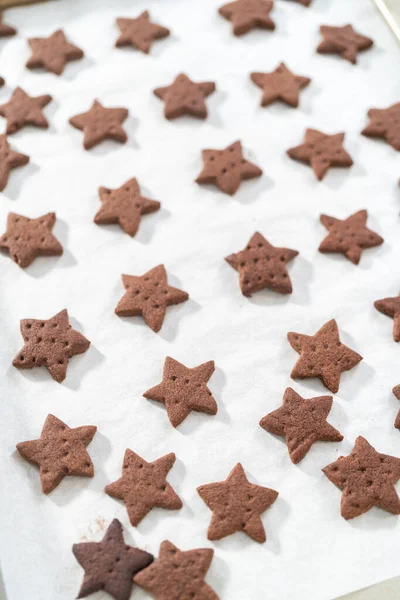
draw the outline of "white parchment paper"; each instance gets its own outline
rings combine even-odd
[[[400,381],[400,348],[392,341],[392,321],[373,309],[373,300],[399,293],[399,156],[388,144],[360,136],[369,107],[386,107],[400,100],[399,47],[370,0],[314,0],[309,10],[292,2],[275,0],[276,32],[253,32],[241,38],[232,37],[229,23],[217,14],[217,0],[61,0],[8,11],[7,19],[18,27],[19,35],[1,43],[0,72],[8,81],[0,96],[3,103],[17,84],[33,95],[51,93],[55,101],[45,109],[51,123],[49,131],[26,129],[11,137],[12,147],[31,156],[31,164],[14,171],[0,201],[0,228],[3,232],[9,210],[33,217],[55,210],[58,217],[54,232],[66,250],[61,258],[40,258],[23,271],[6,256],[0,256],[1,537],[1,562],[8,600],[69,600],[77,595],[83,573],[72,554],[70,545],[83,539],[99,540],[111,518],[118,517],[126,528],[126,540],[157,554],[160,542],[167,538],[183,549],[207,546],[216,549],[208,580],[223,599],[326,600],[400,573],[400,519],[377,509],[347,523],[340,516],[340,493],[321,472],[322,467],[351,450],[356,436],[361,433],[381,452],[400,456],[400,433],[392,427],[399,404],[389,390]],[[298,467],[291,463],[284,441],[262,431],[258,424],[261,417],[280,405],[285,388],[291,385],[306,398],[327,393],[319,381],[293,382],[289,375],[297,356],[286,340],[288,330],[312,334],[332,317],[338,321],[343,341],[365,357],[361,364],[344,376],[328,420],[346,436],[341,444],[316,444]],[[211,513],[195,492],[198,485],[224,479],[239,460],[251,481],[278,490],[281,495],[263,519],[269,540],[261,546],[240,533],[213,544],[205,536]],[[66,478],[48,498],[41,493],[38,471],[16,455],[16,442],[37,438],[49,412],[73,426],[96,424],[99,430],[89,448],[96,470],[94,479]],[[185,503],[182,511],[153,510],[136,529],[130,527],[124,505],[104,494],[104,486],[120,476],[123,454],[128,446],[149,461],[174,450],[178,459],[168,478]],[[10,366],[22,343],[18,327],[20,318],[48,318],[66,306],[73,325],[93,342],[89,352],[70,361],[66,382],[58,386],[44,369],[22,372]],[[220,407],[216,417],[192,413],[178,429],[171,428],[164,407],[141,398],[143,392],[160,381],[167,354],[191,367],[213,358],[218,367],[209,384]],[[274,244],[296,249],[301,253],[290,265],[294,294],[286,298],[267,291],[246,300],[240,293],[237,274],[222,258],[243,248],[256,229]],[[118,319],[113,310],[123,293],[120,274],[140,274],[160,263],[165,263],[172,284],[190,292],[190,302],[169,309],[162,332],[155,334],[138,318]],[[136,175],[145,194],[162,202],[162,211],[143,218],[139,233],[133,240],[116,226],[96,226],[92,219],[99,207],[98,186],[116,187]],[[263,168],[264,177],[245,183],[233,198],[193,182],[201,168],[202,148],[222,148],[241,138],[247,157]],[[365,252],[358,268],[341,256],[320,255],[318,247],[326,232],[319,222],[320,212],[343,218],[364,207],[369,211],[369,225],[386,239],[382,246]],[[301,142],[306,126],[330,133],[346,131],[345,145],[355,161],[352,169],[332,170],[320,184],[309,167],[290,161],[284,151]],[[151,93],[156,86],[168,85],[180,71],[197,80],[215,80],[218,91],[208,98],[209,118],[203,122],[185,118],[170,123],[163,118],[163,103]],[[95,97],[108,106],[128,107],[127,145],[107,142],[87,153],[82,149],[82,133],[69,126],[68,117],[87,110]],[[26,37],[50,35],[59,26],[87,54],[84,60],[69,64],[61,77],[26,70],[24,65],[29,55]],[[303,93],[298,111],[285,106],[259,107],[261,91],[248,79],[251,71],[271,71],[282,59],[296,73],[312,77],[312,83]],[[114,48],[116,16],[136,16],[148,7],[155,22],[171,27],[172,37],[154,44],[151,55]],[[376,42],[373,49],[360,55],[357,67],[337,57],[316,55],[320,24],[342,25],[350,22]],[[132,595],[139,600],[147,596],[137,588]]]

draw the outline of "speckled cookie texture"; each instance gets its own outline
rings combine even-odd
[[[243,180],[250,179],[262,176],[262,170],[254,164],[244,159],[242,147],[240,140],[232,144],[223,150],[207,149],[202,151],[203,169],[195,181],[200,184],[214,184],[222,191],[227,194],[232,195],[236,192]]]
[[[319,251],[323,253],[341,253],[355,265],[359,264],[362,253],[365,249],[375,247],[383,243],[383,238],[373,231],[366,227],[368,215],[367,210],[360,210],[349,217],[343,220],[338,219],[327,215],[320,215],[320,221],[329,232],[328,236],[323,240],[319,247]]]
[[[128,138],[126,133],[121,124],[128,118],[128,110],[124,108],[105,108],[99,101],[95,100],[88,111],[74,116],[69,119],[70,124],[84,133],[83,147],[88,150],[105,140],[110,139],[124,144]]]
[[[341,515],[347,520],[358,516],[368,511],[375,506],[396,515],[400,514],[400,500],[394,486],[400,478],[400,459],[396,457],[377,452],[364,437],[359,436],[356,440],[355,445],[350,455],[345,457],[341,456],[334,462],[325,467],[323,471],[330,481],[343,491],[341,503]]]
[[[4,190],[7,184],[11,170],[29,163],[29,156],[12,150],[5,134],[1,134],[0,137],[0,191]]]
[[[397,386],[394,386],[392,391],[395,396],[399,401],[400,399],[400,385],[395,385]],[[395,428],[400,429],[400,411],[399,411],[396,417],[394,425]]]
[[[275,23],[269,15],[273,8],[273,0],[237,0],[219,7],[219,14],[232,22],[232,28],[234,35],[239,36],[244,34],[254,28],[258,28],[270,30],[275,30]]]
[[[36,97],[31,97],[18,86],[14,91],[10,99],[7,103],[0,106],[0,115],[5,118],[7,122],[6,129],[6,134],[11,134],[17,132],[26,125],[31,125],[42,128],[48,128],[48,122],[43,113],[42,109],[51,102],[52,98],[49,94]]]
[[[194,82],[189,77],[184,74],[179,74],[171,85],[154,89],[154,94],[159,98],[163,100],[165,104],[164,109],[164,114],[167,119],[174,119],[184,115],[188,115],[202,119],[207,118],[207,106],[205,100],[209,95],[215,91],[216,87],[214,82]]]
[[[344,133],[329,135],[314,129],[307,129],[305,133],[304,143],[287,151],[288,156],[292,159],[310,164],[318,180],[322,180],[331,167],[350,167],[354,162],[343,146],[345,135]]]
[[[85,571],[83,581],[77,598],[84,598],[98,591],[104,591],[116,600],[130,600],[133,583],[133,577],[143,569],[147,567],[153,562],[154,558],[150,553],[125,544],[122,525],[118,519],[113,519],[103,538],[100,542],[87,542],[74,544],[72,550],[76,559]]]
[[[333,53],[338,54],[353,64],[357,63],[357,56],[358,52],[363,51],[371,47],[374,44],[372,39],[358,33],[353,29],[352,25],[349,24],[342,27],[321,25],[320,30],[323,39],[317,47],[317,52],[323,54],[329,54]]]
[[[70,428],[62,421],[53,415],[49,414],[45,422],[39,439],[18,443],[16,447],[21,456],[31,463],[39,466],[43,494],[47,494],[54,490],[66,476],[94,477],[94,468],[86,448],[92,440],[97,430],[96,426],[82,426],[74,428]]]
[[[137,526],[144,517],[155,507],[173,510],[182,509],[182,503],[179,497],[166,479],[175,462],[176,458],[174,453],[170,453],[150,463],[146,462],[143,458],[128,448],[124,456],[121,478],[105,487],[105,491],[108,495],[121,500],[125,503],[130,521],[133,526]]]
[[[209,548],[181,551],[169,541],[163,541],[161,545],[158,559],[148,567],[134,577],[134,582],[154,596],[158,600],[197,600],[220,600],[212,588],[204,581],[215,551]]]
[[[299,99],[300,91],[310,83],[311,79],[307,77],[296,75],[289,70],[282,61],[275,70],[269,73],[257,72],[253,72],[250,76],[252,81],[263,90],[261,101],[261,106],[266,106],[278,100],[279,100],[292,107],[297,107],[299,103]]]
[[[33,219],[14,213],[9,213],[7,220],[7,230],[0,238],[0,249],[8,251],[10,256],[20,267],[25,268],[31,264],[37,256],[59,256],[63,253],[63,249],[61,245],[52,233],[56,220],[56,213],[49,213]]]
[[[2,11],[0,11],[0,38],[14,36],[17,32],[15,28],[3,22],[4,15]]]
[[[148,54],[154,41],[167,37],[170,33],[169,29],[154,23],[150,19],[149,11],[145,11],[136,18],[117,18],[117,25],[120,30],[120,34],[116,42],[117,47],[131,46],[142,52]]]
[[[343,440],[342,434],[327,422],[327,418],[331,409],[333,400],[331,396],[322,396],[309,399],[304,399],[291,388],[287,388],[284,394],[282,406],[261,419],[260,425],[265,431],[285,438],[291,460],[295,464],[299,463],[306,455],[315,441],[339,441]]]
[[[266,541],[266,534],[261,519],[261,514],[274,503],[279,494],[274,490],[250,483],[247,478],[242,465],[238,462],[225,481],[203,485],[197,488],[199,495],[213,512],[208,531],[208,539],[217,540],[239,531],[243,532],[255,541],[262,543]]]
[[[362,359],[360,355],[340,342],[338,326],[336,322],[333,318],[323,326],[315,335],[311,336],[292,332],[288,333],[288,340],[291,345],[300,355],[300,356],[291,373],[292,379],[305,379],[318,377],[323,383],[331,392],[336,393],[339,389],[340,380],[342,372],[350,370],[358,364]]]
[[[167,357],[164,364],[163,378],[162,382],[148,390],[144,393],[144,397],[165,404],[170,422],[175,428],[188,416],[191,411],[195,411],[211,415],[215,415],[218,409],[217,404],[211,392],[207,386],[207,383],[215,369],[214,361],[209,361],[193,368],[189,368],[171,357]]]
[[[292,293],[292,284],[287,269],[287,263],[294,259],[298,255],[298,251],[285,248],[279,248],[273,246],[257,231],[250,239],[246,247],[241,251],[235,254],[232,254],[225,258],[226,262],[239,272],[239,284],[243,295],[250,297],[254,293],[263,289],[268,288],[279,293],[286,294]]]
[[[82,50],[68,41],[63,30],[59,29],[47,38],[30,38],[28,41],[32,53],[26,65],[30,69],[34,69],[41,68],[57,75],[61,75],[67,62],[73,61],[83,58],[84,54]]]
[[[47,368],[54,380],[60,383],[65,379],[69,360],[72,356],[86,352],[90,345],[89,341],[80,333],[72,328],[69,322],[68,311],[65,309],[48,320],[26,319],[21,320],[20,326],[21,334],[24,340],[24,345],[13,361],[13,366],[22,369],[29,369],[43,366]]]
[[[362,134],[369,137],[385,139],[395,150],[400,151],[400,101],[386,109],[379,109],[373,108],[368,111],[368,116],[370,120],[367,126],[363,129]]]
[[[374,302],[374,305],[377,310],[383,314],[394,319],[393,328],[393,338],[395,342],[400,342],[400,295],[394,297],[388,297]]]

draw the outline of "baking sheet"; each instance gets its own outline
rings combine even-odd
[[[275,1],[276,32],[253,32],[239,39],[232,37],[229,24],[217,14],[218,1],[147,0],[97,0],[95,11],[90,0],[62,1],[7,11],[7,20],[19,28],[19,36],[1,43],[0,72],[8,81],[0,96],[3,103],[17,84],[33,95],[52,93],[55,101],[45,109],[52,125],[48,131],[27,129],[11,137],[12,147],[31,156],[31,164],[14,171],[0,202],[1,230],[9,210],[34,217],[54,209],[58,215],[54,232],[65,248],[63,257],[38,259],[24,272],[5,256],[0,256],[1,283],[0,306],[1,334],[0,356],[1,440],[1,561],[8,600],[70,600],[79,590],[82,573],[71,552],[71,545],[83,539],[100,539],[109,521],[118,516],[127,530],[126,540],[157,554],[160,542],[167,538],[183,549],[207,546],[216,549],[208,580],[223,599],[326,600],[399,574],[400,519],[376,509],[348,523],[339,516],[340,492],[323,475],[320,468],[350,451],[357,435],[362,434],[381,452],[400,456],[400,433],[392,427],[399,404],[389,390],[399,382],[400,347],[392,341],[392,321],[373,309],[373,300],[399,293],[399,157],[389,145],[360,136],[369,107],[385,107],[400,100],[399,49],[372,2],[365,0],[315,0],[308,10],[293,2]],[[290,385],[305,397],[327,393],[318,381],[294,382],[288,376],[297,356],[285,339],[289,330],[312,334],[333,316],[338,322],[344,342],[364,356],[362,363],[344,376],[328,420],[346,436],[342,443],[316,444],[298,467],[291,464],[284,442],[258,428],[259,418],[280,405],[284,389]],[[196,493],[197,485],[224,479],[239,460],[253,482],[279,490],[280,496],[263,518],[269,540],[261,546],[240,533],[212,544],[205,536],[211,513]],[[38,472],[15,454],[15,443],[38,437],[47,414],[52,412],[71,426],[95,424],[99,430],[89,448],[96,472],[94,479],[66,478],[48,498],[41,494]],[[129,525],[125,507],[102,492],[106,484],[120,477],[123,453],[128,446],[150,461],[173,450],[178,459],[168,478],[185,503],[182,511],[153,510],[136,529]],[[67,306],[72,324],[93,342],[89,352],[70,361],[66,382],[58,386],[44,369],[21,372],[10,365],[20,347],[19,320],[26,317],[47,318]],[[142,398],[142,392],[159,382],[166,354],[192,367],[213,358],[218,367],[209,384],[220,407],[216,418],[192,413],[176,431],[170,425],[164,408]],[[255,229],[261,231],[274,245],[295,248],[301,253],[289,266],[295,292],[289,298],[265,291],[248,300],[240,294],[237,275],[222,258],[244,247]],[[189,292],[191,301],[169,309],[163,329],[157,336],[137,318],[121,319],[112,312],[123,292],[120,273],[140,274],[163,261],[173,284]],[[92,219],[99,206],[97,186],[116,187],[136,175],[145,194],[162,202],[162,211],[143,218],[138,235],[132,240],[116,226],[96,226]],[[234,198],[192,182],[201,169],[200,149],[224,147],[241,138],[247,158],[264,168],[263,178],[244,183]],[[317,249],[326,232],[319,222],[320,212],[343,218],[362,208],[369,209],[369,225],[386,239],[384,245],[365,252],[358,268],[340,256],[321,255]],[[310,169],[287,158],[284,150],[301,142],[305,127],[347,132],[345,144],[355,163],[351,170],[332,170],[320,184]],[[210,118],[204,122],[184,118],[170,123],[163,119],[163,104],[151,93],[155,87],[169,84],[179,71],[197,80],[216,80],[217,92],[208,98]],[[126,127],[130,140],[124,147],[109,141],[87,153],[82,149],[82,134],[67,123],[70,116],[88,109],[95,96],[107,106],[125,106],[131,111]],[[48,35],[60,26],[86,53],[86,59],[70,64],[61,78],[24,69],[29,53],[24,37]],[[261,91],[248,79],[251,71],[270,71],[283,59],[295,73],[314,79],[303,93],[299,110],[277,105],[263,110],[259,105]],[[147,7],[155,21],[172,29],[172,37],[154,44],[151,55],[114,48],[116,16],[135,16]],[[359,65],[315,53],[319,24],[349,24],[375,39],[375,49],[359,55]],[[139,600],[147,596],[137,588],[132,596]]]

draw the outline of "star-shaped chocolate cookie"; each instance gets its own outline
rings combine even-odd
[[[84,135],[83,145],[86,150],[90,149],[106,139],[111,139],[122,143],[126,142],[128,138],[126,133],[121,124],[125,121],[129,113],[127,109],[123,108],[105,108],[99,101],[95,100],[88,111],[74,116],[69,119],[70,124],[74,127],[83,131]]]
[[[20,369],[29,369],[42,366],[46,366],[54,380],[60,383],[65,379],[69,360],[72,356],[86,352],[90,345],[89,341],[79,332],[73,329],[69,323],[68,311],[65,309],[48,320],[25,319],[21,320],[20,325],[21,334],[25,342],[23,347],[14,359],[12,365]]]
[[[153,41],[167,37],[170,33],[169,29],[151,22],[148,10],[145,11],[136,18],[117,18],[117,24],[120,30],[120,35],[116,42],[117,47],[131,46],[147,54],[150,51]]]
[[[57,75],[62,73],[67,62],[81,59],[84,55],[82,50],[68,41],[62,29],[55,31],[49,38],[30,38],[28,41],[32,52],[31,56],[26,64],[27,67],[31,69],[41,68]]]
[[[106,486],[105,491],[108,495],[121,500],[125,503],[130,521],[133,526],[137,526],[142,519],[155,507],[173,510],[182,509],[182,503],[179,497],[166,479],[167,475],[175,463],[176,458],[174,453],[170,453],[150,463],[147,462],[132,450],[127,449],[124,456],[122,477],[116,481]]]
[[[291,460],[295,464],[299,463],[305,456],[316,441],[342,441],[344,436],[326,421],[332,406],[332,396],[326,396],[304,399],[291,388],[287,388],[284,395],[282,406],[261,419],[260,426],[266,431],[276,435],[285,437],[286,442]]]
[[[215,415],[219,409],[215,400],[207,386],[207,383],[215,369],[214,361],[209,361],[194,368],[189,368],[170,357],[167,357],[164,364],[163,381],[143,394],[145,398],[164,403],[166,407],[169,419],[172,425],[176,427],[186,418],[191,411],[196,411],[211,415]]]
[[[184,115],[188,115],[202,119],[207,118],[207,108],[205,98],[215,91],[216,87],[214,82],[204,82],[198,83],[194,82],[184,74],[179,74],[171,85],[164,87],[156,88],[153,93],[165,102],[164,114],[167,119],[174,119]]]
[[[365,438],[359,436],[356,440],[355,445],[350,455],[346,457],[341,456],[334,462],[322,469],[330,481],[343,491],[341,503],[341,515],[347,520],[358,516],[368,511],[375,506],[393,514],[400,514],[400,500],[394,486],[400,478],[400,459],[396,457],[379,453],[371,446]]]
[[[263,90],[261,102],[261,106],[266,106],[278,100],[280,100],[290,106],[297,107],[299,103],[299,96],[301,89],[308,85],[311,80],[310,78],[296,75],[289,70],[282,61],[275,70],[269,73],[253,72],[250,76],[252,81]]]
[[[232,254],[224,259],[239,273],[239,284],[243,295],[250,297],[254,293],[263,289],[268,288],[280,293],[287,294],[292,293],[292,284],[287,269],[287,263],[292,260],[298,255],[298,251],[285,248],[279,248],[273,246],[257,231],[250,239],[245,249],[235,254]]]
[[[111,189],[104,187],[99,187],[99,194],[102,206],[95,216],[94,221],[97,225],[110,224],[119,224],[125,232],[133,237],[137,232],[142,215],[151,213],[160,209],[160,202],[149,199],[141,195],[139,185],[135,177],[126,182],[119,188],[115,189]]]
[[[273,0],[236,0],[220,7],[219,12],[223,17],[232,22],[232,27],[234,35],[239,36],[244,34],[254,28],[259,28],[271,30],[275,30],[275,24],[269,14],[273,8]]]
[[[357,61],[357,56],[358,52],[368,49],[373,45],[373,40],[356,32],[351,25],[347,25],[340,27],[321,25],[320,31],[324,39],[320,43],[317,48],[317,52],[322,54],[327,53],[335,53],[340,55],[354,65]]]
[[[203,600],[220,600],[214,590],[204,581],[215,551],[209,548],[181,551],[169,541],[163,541],[161,545],[158,559],[152,564],[134,577],[134,582],[160,600],[194,599]]]
[[[46,419],[39,439],[18,443],[16,447],[21,456],[30,462],[40,467],[40,476],[43,493],[48,494],[58,486],[65,476],[94,477],[94,468],[86,448],[92,440],[97,430],[96,426],[82,426],[75,428],[70,428],[62,421],[49,413]]]
[[[0,115],[7,119],[6,133],[11,134],[17,132],[26,125],[31,125],[43,128],[48,128],[48,122],[41,110],[53,99],[50,95],[44,95],[36,97],[32,97],[27,94],[18,86],[14,91],[10,99],[6,104],[0,105]]]
[[[195,181],[200,184],[215,184],[222,192],[232,195],[236,192],[240,185],[242,180],[251,179],[262,175],[262,170],[254,164],[244,159],[241,142],[237,141],[232,144],[223,150],[206,149],[202,151],[203,169]]]
[[[134,316],[141,315],[146,323],[153,331],[158,332],[163,324],[167,307],[173,305],[181,303],[189,299],[189,295],[183,291],[168,285],[167,274],[164,265],[159,265],[141,276],[122,275],[123,284],[126,290],[125,294],[119,302],[114,312],[120,316]]]
[[[368,215],[367,210],[360,210],[346,219],[342,220],[326,215],[320,215],[320,221],[329,232],[328,236],[323,240],[319,247],[319,251],[323,253],[342,253],[354,264],[358,264],[360,260],[363,250],[377,246],[383,243],[384,240],[376,233],[366,227]]]
[[[11,150],[9,143],[5,134],[1,134],[0,137],[0,191],[3,191],[7,184],[10,172],[13,169],[27,164],[30,160],[28,156]]]
[[[395,297],[390,297],[375,301],[374,305],[377,310],[385,315],[394,319],[393,330],[393,337],[395,342],[400,342],[400,295]]]
[[[339,388],[341,372],[350,370],[358,364],[362,359],[360,355],[341,343],[339,336],[339,331],[336,321],[332,319],[320,328],[314,336],[310,336],[291,332],[287,334],[288,340],[291,345],[300,355],[300,356],[291,373],[292,379],[305,379],[318,377],[331,392],[336,393]]]
[[[4,12],[0,11],[0,38],[14,36],[17,32],[15,28],[3,22],[3,13]]]
[[[345,135],[344,133],[340,133],[332,135],[328,135],[313,129],[307,129],[304,138],[304,143],[287,151],[288,156],[293,159],[310,164],[318,180],[322,180],[330,167],[349,167],[353,165],[353,160],[343,147],[343,143]]]
[[[400,385],[396,385],[393,389],[392,391],[395,396],[399,401],[400,399]],[[400,411],[399,411],[396,417],[395,422],[394,424],[395,428],[400,429]]]
[[[61,245],[52,233],[56,218],[55,213],[49,213],[40,217],[33,219],[14,213],[9,213],[7,220],[7,230],[0,238],[0,249],[7,250],[12,258],[20,267],[24,268],[30,265],[37,256],[58,256],[63,253],[63,249]]]
[[[261,543],[266,542],[266,533],[260,517],[262,513],[274,503],[279,494],[274,490],[249,483],[242,466],[239,462],[231,472],[225,481],[203,485],[197,488],[198,493],[209,508],[214,512],[208,530],[208,539],[217,540],[241,530],[254,540]]]
[[[400,101],[386,109],[371,109],[367,112],[371,122],[363,129],[362,134],[369,137],[382,138],[386,140],[395,150],[400,151]]]
[[[150,553],[125,544],[122,525],[118,519],[113,519],[106,532],[101,542],[87,542],[74,544],[72,550],[75,557],[85,571],[84,578],[77,598],[84,598],[98,591],[104,591],[117,600],[130,600],[133,583],[133,577],[153,562],[154,558]]]

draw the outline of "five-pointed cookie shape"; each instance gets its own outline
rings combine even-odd
[[[183,291],[168,285],[167,274],[164,265],[159,265],[141,276],[122,275],[123,284],[126,290],[125,294],[119,302],[114,312],[120,316],[134,316],[141,315],[146,323],[153,331],[158,332],[163,324],[167,307],[184,302],[190,297],[187,293]]]
[[[3,191],[7,184],[10,172],[14,168],[25,165],[30,161],[29,156],[11,150],[9,143],[5,134],[1,134],[0,137],[0,191]]]
[[[287,336],[290,344],[300,355],[300,356],[291,373],[292,379],[305,379],[318,377],[331,392],[336,393],[339,388],[341,373],[349,370],[356,366],[362,359],[360,355],[341,343],[339,336],[339,331],[336,321],[333,319],[328,322],[313,336],[289,332]]]
[[[291,388],[287,388],[284,395],[282,406],[261,419],[260,425],[264,430],[276,435],[285,437],[286,442],[291,460],[295,464],[299,463],[305,456],[316,441],[342,441],[344,436],[326,421],[332,406],[332,396],[326,396],[304,399]]]
[[[269,14],[273,8],[273,0],[236,0],[220,7],[219,12],[223,17],[232,22],[232,27],[234,35],[239,36],[244,34],[254,28],[259,28],[271,30],[275,30],[275,24]]]
[[[239,274],[239,284],[243,295],[250,297],[254,293],[263,289],[268,288],[280,293],[287,294],[292,293],[292,284],[287,269],[287,263],[292,260],[298,255],[298,251],[285,248],[279,248],[273,246],[257,231],[250,239],[246,247],[241,251],[224,258]]]
[[[128,448],[124,456],[122,472],[122,477],[116,481],[106,486],[105,491],[108,495],[124,501],[131,524],[135,526],[155,507],[173,510],[182,509],[182,503],[179,497],[166,479],[168,473],[174,465],[176,458],[174,453],[170,453],[150,463]]]
[[[334,462],[322,469],[330,481],[343,491],[341,503],[341,515],[347,520],[363,514],[375,506],[393,514],[400,514],[400,500],[394,486],[400,478],[400,458],[379,453],[371,446],[365,438],[359,436],[356,440],[355,445],[350,455],[346,457],[341,456]]]
[[[82,426],[74,428],[70,428],[62,421],[49,413],[46,419],[39,439],[18,443],[16,447],[21,456],[30,462],[40,467],[40,476],[43,493],[47,494],[57,487],[65,476],[94,477],[94,468],[86,448],[92,440],[97,430],[96,426]]]
[[[153,562],[154,558],[150,553],[125,544],[122,525],[118,519],[113,519],[106,532],[101,542],[87,542],[74,544],[72,550],[75,557],[85,572],[78,598],[84,598],[98,591],[104,591],[117,600],[130,600],[133,583],[133,577]]]
[[[304,139],[304,143],[287,151],[288,156],[293,159],[310,164],[318,180],[322,180],[330,167],[349,167],[353,165],[353,160],[343,147],[345,134],[341,133],[330,135],[325,134],[317,130],[307,128]]]
[[[399,401],[400,399],[400,385],[396,385],[393,389],[392,391],[395,396]],[[395,428],[400,429],[400,411],[399,411],[396,417],[395,422],[394,424]]]
[[[375,301],[374,305],[377,310],[385,315],[394,319],[393,330],[393,337],[395,342],[400,342],[400,295],[395,297],[390,297]]]
[[[42,366],[46,366],[54,380],[60,383],[65,379],[69,360],[72,356],[86,352],[90,345],[89,341],[80,333],[72,328],[69,322],[68,311],[65,309],[48,320],[24,319],[20,322],[21,334],[24,340],[24,346],[14,359],[12,365],[20,369],[29,369]]]
[[[37,256],[58,256],[63,253],[63,249],[61,245],[52,233],[56,218],[55,213],[49,213],[40,217],[33,219],[14,213],[9,213],[7,220],[7,230],[0,238],[0,249],[7,250],[12,258],[20,267],[24,268],[30,265]]]
[[[43,128],[48,128],[48,122],[41,110],[53,99],[50,95],[44,95],[36,97],[31,97],[18,86],[14,91],[10,99],[7,103],[0,106],[0,115],[7,119],[6,133],[10,134],[14,133],[22,128],[26,125],[31,125]]]
[[[169,29],[151,22],[148,11],[145,11],[136,18],[117,18],[117,24],[120,30],[120,35],[116,42],[117,47],[131,46],[147,54],[150,51],[153,41],[167,37],[170,33]]]
[[[201,184],[215,184],[222,192],[232,195],[236,192],[240,185],[242,180],[258,177],[262,175],[262,170],[254,164],[244,159],[241,142],[237,141],[232,144],[223,150],[207,149],[202,151],[203,169],[195,181]]]
[[[362,132],[365,136],[385,139],[395,150],[400,151],[400,101],[386,109],[371,109],[367,112],[371,122],[366,126]]]
[[[179,74],[171,85],[164,87],[156,88],[153,93],[165,102],[164,114],[167,119],[174,119],[184,115],[188,115],[202,119],[207,118],[207,108],[205,98],[215,91],[216,87],[214,82],[194,82],[184,74]]]
[[[260,516],[268,508],[274,503],[279,494],[274,490],[249,483],[242,466],[239,462],[231,472],[225,481],[203,485],[197,488],[198,493],[209,508],[214,512],[208,530],[208,539],[217,540],[241,530],[254,540],[261,543],[266,542],[266,534]]]
[[[127,135],[125,131],[122,127],[122,124],[128,116],[128,110],[124,108],[105,108],[99,101],[95,100],[88,111],[74,116],[69,119],[70,124],[74,127],[83,131],[84,135],[83,145],[86,150],[90,149],[106,139],[111,139],[123,143],[127,141]]]
[[[335,53],[340,55],[354,65],[357,61],[357,56],[358,52],[370,48],[373,44],[373,40],[356,32],[351,25],[346,25],[341,27],[329,26],[324,25],[320,27],[320,31],[324,39],[320,43],[317,48],[317,52],[322,54],[327,53]]]
[[[111,189],[104,187],[99,187],[99,194],[102,205],[100,209],[94,217],[94,222],[99,225],[108,224],[119,224],[123,230],[131,236],[135,235],[139,227],[140,220],[142,215],[151,213],[160,209],[160,202],[149,199],[141,195],[139,185],[135,177],[126,182],[119,188],[115,189]]]
[[[49,38],[30,38],[28,41],[32,52],[31,56],[26,64],[27,67],[31,69],[41,68],[57,75],[62,73],[67,62],[81,59],[84,55],[82,50],[68,41],[63,30],[57,30]]]
[[[214,361],[209,361],[194,368],[189,368],[170,357],[167,357],[164,364],[163,381],[143,394],[145,398],[164,403],[166,407],[169,419],[172,425],[176,427],[186,418],[191,411],[196,411],[211,415],[215,415],[218,410],[217,404],[215,400],[207,386],[207,383],[215,369]]]
[[[15,28],[3,22],[3,13],[4,12],[0,11],[0,38],[14,36],[17,32]]]
[[[311,80],[310,78],[296,75],[289,70],[282,61],[275,70],[269,73],[253,72],[250,76],[252,81],[263,90],[261,102],[261,106],[266,106],[278,100],[280,100],[290,106],[297,107],[299,103],[299,97],[301,89],[308,85]]]
[[[328,236],[323,240],[319,247],[319,251],[323,253],[342,253],[354,264],[358,264],[360,260],[363,250],[377,246],[383,243],[384,240],[376,233],[366,227],[368,215],[367,210],[360,210],[346,219],[342,220],[326,215],[320,215],[320,221],[329,232]]]
[[[181,551],[169,541],[163,541],[161,545],[158,559],[152,564],[134,577],[134,582],[153,595],[158,600],[196,599],[201,600],[220,600],[214,590],[204,581],[215,551],[209,548]]]

